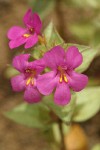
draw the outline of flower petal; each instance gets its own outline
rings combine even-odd
[[[38,90],[32,86],[28,86],[25,91],[24,96],[25,101],[27,101],[29,103],[36,103],[40,101],[41,100],[41,96]]]
[[[88,77],[86,75],[77,73],[73,71],[72,70],[69,74],[69,76],[67,76],[69,85],[73,90],[77,92],[82,90],[83,89],[84,89],[88,82]]]
[[[44,60],[42,59],[38,59],[40,60],[36,60],[28,63],[27,67],[31,69],[34,69],[36,71],[37,75],[41,73],[44,69],[45,67]]]
[[[38,41],[38,37],[36,33],[35,34],[31,36],[28,38],[27,39],[25,46],[24,46],[26,49],[31,47],[35,45]]]
[[[19,37],[15,39],[10,41],[9,44],[10,49],[12,49],[20,46],[24,44],[27,40],[27,38],[25,38],[22,36]]]
[[[83,60],[82,55],[79,51],[77,47],[73,46],[70,46],[72,47],[69,47],[66,53],[66,63],[68,67],[68,68],[72,68],[73,69],[81,65],[81,64]]]
[[[38,14],[37,13],[33,13],[32,10],[33,9],[29,9],[26,13],[23,20],[25,24],[28,28],[33,28],[37,34],[39,34],[42,27],[42,23]]]
[[[33,21],[33,26],[35,30],[36,33],[39,34],[40,34],[40,32],[42,27],[42,23],[40,18],[38,14],[36,13],[33,14],[34,23]]]
[[[37,84],[37,87],[41,94],[42,93],[44,95],[50,95],[48,94],[52,93],[53,89],[56,87],[57,81],[56,75],[55,72],[51,71],[51,72],[46,73],[38,77],[36,84]]]
[[[16,76],[11,78],[11,83],[13,90],[17,92],[22,91],[25,89],[25,84],[24,75],[20,74],[22,75],[18,75]]]
[[[28,9],[28,10],[24,16],[23,20],[26,26],[30,25],[31,27],[32,25],[32,20],[33,16],[32,9]]]
[[[26,29],[22,28],[18,26],[14,26],[10,28],[7,34],[7,37],[12,40],[12,39],[16,39],[16,38],[21,36],[22,35],[26,32]]]
[[[64,58],[65,54],[64,49],[60,46],[56,46],[53,48],[44,55],[44,59],[46,66],[50,67],[52,69],[57,69],[58,66],[63,64],[64,62]]]
[[[64,82],[61,83],[60,82],[57,86],[54,96],[54,100],[57,105],[65,105],[69,103],[71,98],[70,90],[68,84],[67,84]]]
[[[19,55],[14,57],[13,59],[13,63],[14,69],[15,67],[18,71],[23,72],[27,66],[28,64],[28,60],[30,56],[30,54],[21,54]]]

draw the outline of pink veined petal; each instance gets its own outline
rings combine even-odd
[[[45,67],[44,60],[42,59],[38,59],[40,60],[36,60],[28,63],[27,67],[31,69],[34,69],[36,71],[37,75],[41,73],[44,69]]]
[[[82,54],[80,53],[77,47],[73,46],[72,46],[70,47],[69,47],[66,53],[66,63],[68,67],[69,68],[73,69],[76,68],[81,65],[81,64],[83,60]]]
[[[56,46],[53,48],[44,55],[44,59],[45,63],[46,66],[51,68],[52,69],[58,69],[56,68],[64,63],[64,61],[65,53],[63,48],[60,46]]]
[[[25,84],[24,75],[20,74],[22,75],[18,75],[16,76],[11,78],[11,83],[13,90],[17,92],[22,91],[25,89]]]
[[[71,97],[70,90],[68,84],[67,84],[64,82],[60,83],[58,83],[54,96],[54,102],[58,105],[63,105],[61,106],[68,104],[70,101]]]
[[[55,75],[55,72],[51,71],[51,72],[46,73],[38,77],[36,84],[38,89],[40,92],[41,93],[44,95],[49,95],[51,92],[52,94],[52,92],[56,86],[57,84],[57,79]]]
[[[25,101],[27,101],[29,103],[36,103],[40,101],[41,100],[41,96],[38,90],[32,86],[28,86],[25,91],[24,96]]]
[[[69,85],[73,90],[77,92],[80,91],[85,88],[88,82],[88,77],[86,75],[77,73],[73,71],[71,71],[69,75],[68,77],[67,75]]]
[[[39,34],[40,34],[41,29],[42,27],[42,23],[40,18],[38,14],[36,13],[34,13],[33,16],[34,21],[33,22],[33,26],[35,30],[36,33]]]
[[[24,44],[27,40],[28,39],[21,36],[19,37],[18,37],[15,39],[10,41],[9,44],[10,49],[12,49],[20,46]]]
[[[33,35],[28,38],[27,39],[26,43],[24,47],[26,48],[24,49],[30,48],[35,45],[38,41],[38,37],[36,33],[33,34],[35,35]]]
[[[22,35],[26,32],[26,29],[22,28],[18,26],[14,26],[10,28],[7,34],[7,37],[11,40],[16,39],[16,38],[21,36]]]
[[[42,23],[40,18],[38,14],[37,13],[33,13],[32,10],[33,9],[29,9],[26,13],[23,20],[25,24],[28,28],[33,28],[37,34],[40,34],[40,31],[42,27]]]
[[[26,69],[28,64],[28,60],[30,56],[30,54],[21,54],[19,55],[14,57],[13,59],[13,63],[12,63],[14,67],[15,68],[19,71],[22,72],[26,70],[24,69]]]
[[[26,26],[28,25],[32,26],[32,20],[33,16],[32,9],[28,9],[28,10],[24,16],[23,20]]]

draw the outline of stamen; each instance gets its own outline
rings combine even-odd
[[[29,29],[32,34],[34,31],[34,30],[35,29],[31,28]]]
[[[26,84],[27,85],[31,84],[33,87],[34,83],[34,78],[36,75],[36,70],[26,69],[25,72],[29,74],[29,78],[27,79]]]
[[[34,79],[32,79],[31,82],[32,85],[34,85]]]
[[[65,74],[63,76],[65,82],[66,82],[67,84],[68,80]]]
[[[34,77],[36,74],[36,70],[26,69],[25,72],[28,73],[32,74]]]
[[[62,83],[63,79],[63,78],[62,74],[61,74],[59,82]]]
[[[31,81],[31,77],[26,81],[26,85],[29,85]]]
[[[30,34],[24,34],[23,37],[27,38],[31,36]]]
[[[34,85],[34,79],[31,77],[27,79],[26,83],[27,87],[29,84]]]
[[[60,72],[60,78],[59,82],[62,83],[64,80],[67,84],[68,80],[66,76],[65,71],[60,65],[58,68],[58,69]]]
[[[27,68],[26,73],[30,73],[30,69],[28,69]]]

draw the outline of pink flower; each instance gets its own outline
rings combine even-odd
[[[26,27],[27,28],[23,28],[18,26],[14,26],[9,30],[7,35],[10,40],[9,45],[10,48],[12,49],[20,46],[21,45],[25,44],[25,47],[26,49],[31,47],[35,45],[38,41],[38,35],[40,35],[40,32],[42,27],[42,23],[37,13],[32,13],[32,11],[30,8],[26,13],[23,19],[24,23]]]
[[[39,76],[39,77],[37,80],[37,87],[41,94],[48,95],[53,92],[54,88],[55,89],[54,100],[56,104],[60,105],[64,105],[68,104],[71,98],[70,88],[77,92],[82,90],[83,89],[84,89],[87,84],[88,80],[88,78],[86,75],[80,74],[75,72],[74,69],[81,65],[83,59],[81,54],[78,50],[78,48],[73,46],[69,47],[67,51],[65,52],[63,48],[59,46],[56,46],[49,51],[50,52],[45,53],[44,57],[43,58],[45,62],[46,67],[48,67],[52,69],[53,70],[49,72]]]
[[[38,76],[40,73],[44,68],[43,61],[41,60],[37,60],[32,62],[28,62],[28,60],[30,56],[30,54],[22,54],[18,56],[15,56],[14,60],[13,58],[13,65],[20,73],[21,74],[14,77],[11,79],[11,83],[13,90],[17,92],[21,91],[25,91],[24,94],[24,99],[29,103],[33,103],[37,102],[41,100],[41,96],[38,90],[37,89],[37,84],[36,84]]]

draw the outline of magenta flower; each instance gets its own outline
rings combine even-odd
[[[56,104],[60,105],[64,105],[68,104],[71,98],[70,88],[77,92],[82,90],[86,86],[88,81],[88,77],[85,75],[77,73],[73,70],[76,68],[80,65],[81,65],[83,59],[81,54],[76,47],[72,46],[68,48],[67,52],[65,52],[63,48],[59,46],[55,46],[55,47],[50,50],[50,51],[45,54],[43,59],[44,59],[46,67],[48,67],[52,69],[53,70],[49,72],[39,76],[39,77],[37,80],[37,87],[40,92],[45,95],[48,95],[56,88],[54,96],[54,100]]]
[[[31,47],[35,45],[38,41],[38,35],[40,35],[40,32],[42,27],[42,23],[37,13],[32,13],[32,11],[30,8],[25,15],[23,19],[24,23],[26,27],[27,28],[23,28],[18,26],[14,26],[8,31],[8,35],[7,35],[10,40],[9,45],[10,48],[12,49],[20,46],[21,45],[25,44],[25,47],[26,49]]]
[[[36,86],[37,78],[40,73],[44,68],[43,62],[41,58],[41,60],[36,60],[32,62],[28,62],[28,60],[30,56],[30,54],[22,54],[18,56],[15,56],[14,60],[13,58],[13,64],[14,68],[16,68],[20,73],[21,74],[14,77],[11,79],[11,83],[13,90],[17,92],[25,90],[24,95],[24,99],[29,103],[33,103],[37,102],[41,100],[41,96],[38,90],[37,89],[37,84]]]

